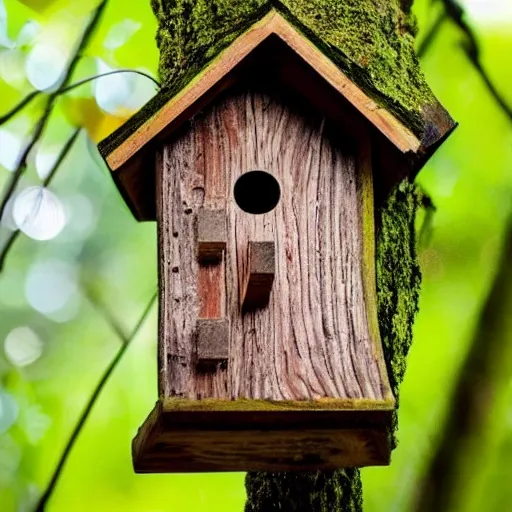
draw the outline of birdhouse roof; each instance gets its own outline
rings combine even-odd
[[[402,178],[404,174],[414,175],[455,127],[455,123],[430,90],[420,70],[414,51],[410,15],[402,9],[403,0],[393,0],[385,7],[375,0],[348,0],[344,2],[326,2],[322,0],[290,0],[272,3],[261,0],[214,0],[208,8],[198,1],[186,15],[167,6],[165,0],[153,2],[160,24],[158,39],[161,52],[160,72],[164,85],[158,94],[126,123],[99,144],[99,149],[111,170],[120,190],[138,220],[154,219],[154,165],[148,165],[148,158],[154,158],[155,148],[152,141],[161,141],[213,101],[223,90],[247,78],[252,68],[251,82],[275,79],[298,91],[326,111],[336,111],[337,105],[322,103],[323,92],[310,85],[308,78],[328,88],[337,102],[349,104],[381,134],[392,150],[387,150],[388,158],[398,159],[405,172],[395,174],[394,180]],[[212,15],[212,6],[216,6],[216,15]]]

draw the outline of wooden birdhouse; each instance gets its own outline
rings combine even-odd
[[[162,472],[329,469],[390,463],[390,422],[395,406],[380,339],[376,304],[374,203],[383,200],[391,187],[407,176],[414,176],[455,125],[436,100],[417,110],[413,121],[376,91],[364,75],[357,80],[279,13],[272,10],[208,60],[196,76],[171,89],[164,89],[126,125],[99,146],[122,194],[137,220],[157,220],[159,272],[158,402],[133,442],[134,465],[137,472]]]

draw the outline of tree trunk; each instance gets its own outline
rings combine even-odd
[[[246,477],[246,486],[248,498],[244,512],[284,512],[328,512],[340,511],[347,512],[356,512],[362,510],[362,487],[359,469],[348,469],[329,472],[283,473],[248,473]]]

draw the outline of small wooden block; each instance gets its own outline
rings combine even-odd
[[[229,334],[229,324],[226,318],[220,319],[197,319],[197,360],[199,366],[214,366],[219,363],[226,362],[228,358]]]
[[[275,246],[274,242],[258,242],[250,241],[248,249],[248,269],[245,288],[243,295],[242,306],[242,310],[253,310],[265,307],[268,303],[274,280],[275,270]]]
[[[222,260],[222,252],[226,249],[227,233],[226,210],[212,210],[202,209],[198,212],[197,221],[197,233],[198,257],[200,262],[215,262]]]

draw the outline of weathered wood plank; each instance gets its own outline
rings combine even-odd
[[[199,318],[219,318],[223,317],[225,309],[225,287],[224,266],[222,262],[216,264],[200,265],[198,271],[198,294],[200,303],[199,310]]]
[[[302,409],[294,408],[294,404],[282,405],[275,403],[273,409],[262,404],[261,409],[251,410],[250,402],[240,410],[230,406],[233,402],[225,402],[227,409],[221,411],[221,404],[209,404],[213,409],[196,410],[176,409],[176,404],[164,400],[157,405],[133,443],[134,467],[137,472],[167,472],[242,471],[252,470],[279,471],[331,470],[341,467],[389,464],[389,451],[387,429],[391,412],[390,408],[379,410],[345,410],[334,401],[324,404],[320,402],[304,404]]]
[[[259,93],[242,93],[225,99],[194,120],[193,129],[185,131],[166,148],[160,178],[162,186],[159,216],[162,251],[161,271],[162,285],[166,290],[161,311],[161,338],[167,347],[166,368],[162,375],[164,396],[198,397],[309,400],[327,397],[357,399],[387,399],[391,396],[383,364],[376,320],[373,274],[368,275],[367,259],[373,248],[373,232],[361,226],[371,226],[372,219],[363,223],[363,216],[372,214],[370,209],[361,207],[362,200],[372,201],[371,180],[360,179],[358,175],[371,173],[368,161],[369,143],[342,137],[319,117],[304,118],[296,108]],[[223,313],[230,321],[229,372],[219,371],[205,382],[190,365],[193,333],[205,299],[200,296],[202,275],[194,255],[194,219],[203,208],[226,209],[228,238],[225,256]],[[275,245],[275,279],[268,308],[240,315],[240,304],[248,269],[246,252],[250,241],[272,241]],[[239,210],[232,197],[232,188],[240,174],[254,169],[264,169],[273,174],[281,184],[282,196],[279,205],[266,215],[252,215]]]

